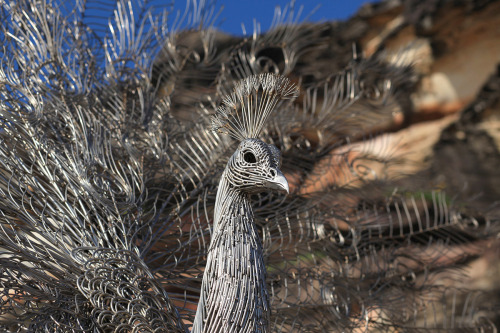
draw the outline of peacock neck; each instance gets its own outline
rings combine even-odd
[[[233,187],[228,180],[227,172],[224,172],[221,178],[216,198],[214,214],[214,234],[218,233],[218,228],[229,220],[244,217],[246,222],[253,224],[253,211],[250,203],[250,199],[249,195]]]
[[[269,318],[269,300],[266,284],[266,272],[261,241],[254,220],[249,195],[233,188],[229,182],[225,171],[221,179],[216,199],[214,218],[214,226],[203,279],[200,300],[192,332],[248,332],[263,333],[268,332]]]

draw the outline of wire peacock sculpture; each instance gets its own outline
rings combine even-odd
[[[213,232],[208,252],[199,302],[192,332],[268,332],[270,312],[269,298],[266,283],[266,271],[262,246],[254,221],[251,203],[251,194],[272,189],[288,193],[289,187],[285,177],[279,169],[281,162],[280,152],[276,146],[267,144],[257,139],[271,112],[279,101],[296,95],[298,90],[285,78],[269,73],[256,76],[250,76],[238,83],[233,94],[225,100],[225,105],[219,108],[213,120],[214,130],[225,131],[238,139],[243,140],[229,161],[221,177],[215,203]]]
[[[292,5],[277,13],[271,31],[241,38],[226,36],[213,28],[217,11],[214,3],[188,2],[185,13],[178,14],[162,1],[122,0],[104,2],[94,1],[21,0],[1,3],[0,134],[0,328],[14,332],[227,332],[494,331],[498,302],[485,291],[459,283],[467,279],[462,266],[496,244],[498,211],[450,195],[426,182],[426,178],[403,170],[408,161],[380,130],[392,126],[405,94],[415,83],[414,73],[402,55],[394,62],[382,51],[368,57],[349,43],[349,57],[342,68],[323,67],[322,59],[332,46],[330,25],[299,24]]]

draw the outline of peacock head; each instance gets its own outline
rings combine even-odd
[[[280,170],[281,164],[281,152],[276,146],[269,144],[257,139],[246,139],[241,142],[236,151],[230,159],[226,169],[226,175],[229,182],[233,187],[243,192],[250,193],[256,193],[269,190],[273,190],[288,193],[289,189],[288,183],[284,175]]]
[[[226,175],[231,186],[247,193],[256,193],[269,190],[283,191],[288,193],[289,189],[286,179],[280,170],[281,164],[281,153],[277,147],[257,139],[268,122],[269,117],[273,110],[285,106],[283,102],[292,100],[298,96],[298,88],[285,77],[277,74],[265,73],[258,75],[252,75],[245,78],[236,83],[232,92],[224,97],[222,105],[218,107],[212,118],[212,129],[219,133],[227,134],[241,142],[238,148],[229,161],[226,170]]]

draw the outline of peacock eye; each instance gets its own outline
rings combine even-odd
[[[255,156],[252,152],[248,151],[246,153],[245,151],[243,158],[244,156],[244,161],[248,163],[256,163],[257,161]]]

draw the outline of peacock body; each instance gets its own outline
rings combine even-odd
[[[126,0],[105,3],[89,1],[22,0],[1,4],[0,127],[0,323],[3,330],[18,332],[277,332],[494,330],[496,303],[486,292],[455,283],[465,278],[458,265],[482,253],[485,247],[493,247],[498,230],[496,214],[471,209],[463,202],[425,182],[424,177],[391,172],[408,162],[379,130],[393,126],[400,109],[403,92],[416,83],[411,67],[403,58],[391,63],[383,52],[367,57],[349,44],[349,57],[342,69],[329,68],[320,61],[330,46],[328,26],[296,23],[293,6],[275,16],[276,25],[268,32],[238,39],[221,34],[213,28],[213,3],[188,4],[185,16],[152,8],[162,3]]]

